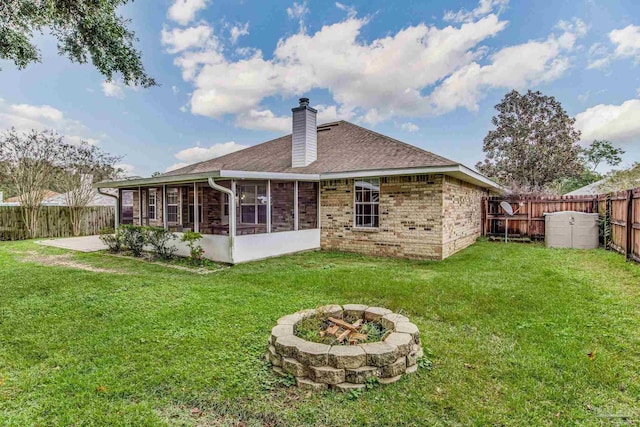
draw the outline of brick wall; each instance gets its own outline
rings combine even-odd
[[[465,248],[474,243],[477,238],[481,235],[481,212],[482,214],[481,203],[482,197],[487,195],[487,191],[477,186],[459,180],[451,177],[444,177],[444,208],[443,231],[443,259]]]
[[[299,217],[298,222],[299,222],[298,229],[301,230],[313,229],[317,228],[318,220],[317,216],[318,194],[318,183],[314,182],[308,182],[300,181],[298,184],[298,213]]]
[[[371,255],[401,257],[419,259],[442,259],[443,193],[443,175],[420,175],[401,177],[381,177],[380,182],[380,225],[378,229],[357,229],[353,227],[354,193],[354,179],[349,179],[321,181],[321,247],[324,249],[357,252]]]
[[[271,181],[271,228],[272,232],[290,231],[295,229],[294,221],[294,182],[283,182]]]

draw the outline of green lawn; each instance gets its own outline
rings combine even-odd
[[[28,242],[0,243],[0,425],[269,425],[339,425],[639,425],[640,417],[640,266],[626,263],[620,255],[603,251],[548,250],[540,246],[481,242],[442,262],[416,262],[321,252],[302,254],[241,265],[205,276],[102,254],[74,254],[72,260],[101,270],[97,272],[42,264],[44,257],[66,252]],[[360,303],[383,306],[405,313],[420,327],[423,344],[433,366],[394,384],[370,390],[358,397],[333,393],[312,395],[298,390],[272,373],[262,358],[271,327],[285,314],[330,303]]]

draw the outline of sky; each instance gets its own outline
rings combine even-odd
[[[123,158],[121,166],[130,174],[144,176],[226,154],[291,132],[291,108],[298,105],[298,97],[308,97],[319,112],[319,122],[347,120],[470,166],[483,159],[482,142],[491,126],[494,107],[509,90],[538,90],[559,100],[582,134],[581,144],[604,138],[626,151],[621,168],[640,160],[640,3],[636,0],[576,0],[563,2],[512,0],[448,1],[361,1],[139,0],[121,7],[120,14],[130,19],[147,72],[161,84],[148,89],[125,86],[118,78],[108,83],[91,64],[75,64],[57,54],[56,41],[48,35],[36,35],[34,41],[41,50],[42,62],[19,70],[9,61],[0,61],[0,129],[54,129],[72,142],[85,140]]]

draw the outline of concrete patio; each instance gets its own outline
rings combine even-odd
[[[107,246],[103,244],[97,235],[87,236],[66,238],[42,240],[35,242],[38,244],[60,248],[73,250],[81,252],[94,252],[107,249]]]

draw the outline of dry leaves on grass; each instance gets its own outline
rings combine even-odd
[[[72,259],[73,254],[69,253],[58,255],[51,255],[43,254],[33,251],[25,252],[25,256],[20,260],[23,262],[32,262],[47,266],[53,266],[71,268],[87,271],[102,273],[128,274],[120,271],[96,267],[76,261]]]

